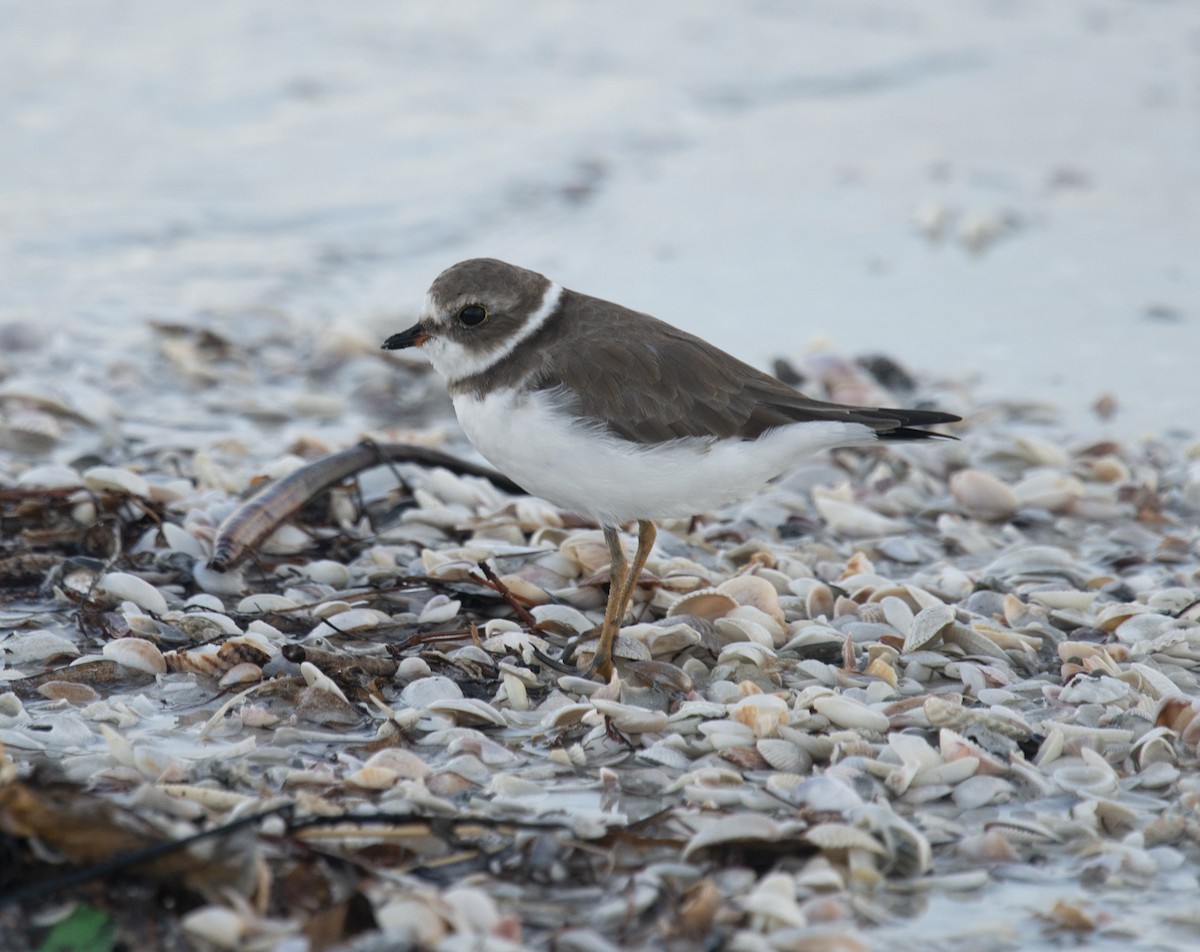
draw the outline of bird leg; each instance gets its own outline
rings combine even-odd
[[[632,564],[628,563],[616,527],[603,526],[604,535],[609,547],[611,556],[610,589],[598,646],[593,660],[586,670],[586,674],[596,673],[605,678],[611,677],[612,669],[613,649],[620,625],[656,538],[655,524],[648,520],[639,520],[638,544]]]

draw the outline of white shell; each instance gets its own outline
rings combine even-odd
[[[167,666],[162,652],[157,646],[145,639],[126,637],[106,643],[102,650],[102,656],[125,667],[155,675],[165,673]]]
[[[97,583],[97,589],[115,599],[129,601],[153,615],[161,615],[168,611],[168,604],[164,596],[152,584],[137,576],[123,572],[110,572],[101,576]]]
[[[841,695],[830,695],[816,698],[812,704],[813,708],[828,719],[832,723],[840,727],[882,733],[888,730],[890,723],[886,716],[851,698]]]

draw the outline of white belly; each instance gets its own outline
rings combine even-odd
[[[771,431],[755,441],[688,439],[646,447],[613,437],[601,428],[584,424],[561,408],[546,390],[525,394],[507,390],[481,399],[463,395],[453,399],[457,416],[471,443],[495,467],[531,493],[572,512],[612,526],[630,520],[681,517],[712,509],[752,494],[767,481],[783,473],[792,462],[825,448],[874,442],[874,431],[861,424],[833,422],[799,423]]]

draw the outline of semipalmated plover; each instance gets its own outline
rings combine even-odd
[[[596,654],[588,671],[611,675],[613,642],[655,538],[653,519],[688,516],[748,496],[797,459],[823,449],[889,440],[916,440],[938,436],[919,427],[958,421],[956,414],[922,410],[861,408],[814,400],[693,335],[643,313],[566,289],[540,274],[493,259],[472,259],[450,266],[432,282],[418,324],[385,340],[387,350],[421,345],[447,384],[460,423],[475,448],[503,473],[532,494],[600,523],[612,556],[610,590]],[[617,534],[620,523],[638,521],[638,546],[630,565]]]

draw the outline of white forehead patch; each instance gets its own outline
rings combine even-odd
[[[447,382],[456,382],[473,376],[490,368],[513,352],[517,347],[540,329],[557,308],[564,289],[556,283],[548,282],[541,304],[509,338],[497,342],[492,349],[482,352],[468,350],[457,342],[440,335],[431,336],[422,348],[428,355],[432,364]],[[433,299],[427,295],[423,321],[433,314]]]

